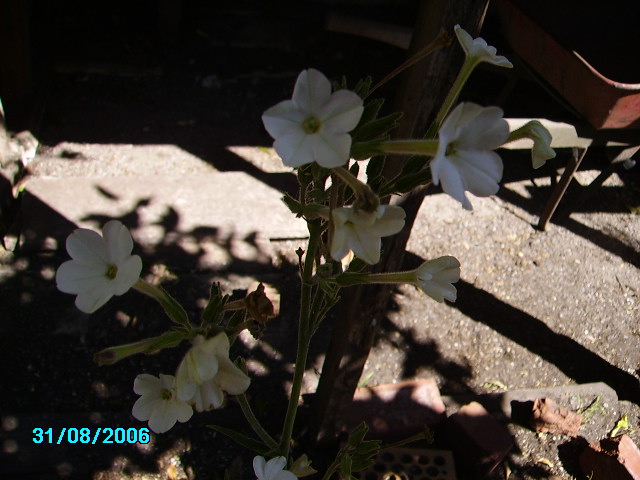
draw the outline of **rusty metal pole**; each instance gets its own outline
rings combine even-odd
[[[367,285],[347,288],[343,290],[337,318],[316,394],[313,401],[310,419],[310,431],[312,440],[323,442],[332,441],[341,431],[339,413],[344,406],[350,403],[377,334],[380,322],[386,314],[393,287],[386,285]],[[405,112],[403,120],[396,132],[396,138],[422,137],[439,108],[455,78],[463,60],[463,53],[454,40],[452,46],[439,51],[405,71],[395,104],[396,110]],[[453,33],[454,24],[459,24],[470,33],[477,36],[484,19],[489,0],[423,0],[420,4],[409,54],[417,52],[438,36],[441,29]],[[402,266],[406,245],[415,219],[425,194],[426,188],[418,188],[394,202],[404,207],[407,216],[405,227],[400,234],[384,239],[382,260],[373,271],[398,271]],[[388,179],[401,168],[401,160],[389,160],[385,172]]]

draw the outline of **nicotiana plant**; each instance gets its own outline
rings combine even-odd
[[[198,321],[191,320],[182,305],[163,288],[140,279],[142,260],[132,253],[133,239],[124,224],[113,220],[104,225],[103,234],[80,228],[67,237],[67,250],[72,259],[59,266],[56,277],[59,290],[76,295],[76,306],[84,312],[93,313],[115,295],[121,295],[132,288],[158,301],[173,325],[160,336],[104,349],[95,355],[95,361],[104,366],[138,353],[152,354],[188,342],[192,345],[172,373],[140,373],[133,381],[134,392],[140,396],[133,406],[132,415],[158,434],[190,419],[194,413],[223,407],[229,396],[237,401],[255,435],[251,436],[220,426],[211,427],[258,453],[252,464],[257,480],[289,480],[316,473],[309,459],[313,452],[301,452],[294,448],[294,426],[311,339],[330,309],[336,305],[342,287],[370,283],[410,283],[438,302],[456,301],[455,283],[460,279],[460,262],[452,256],[435,257],[412,271],[371,273],[369,267],[380,262],[382,238],[397,234],[405,227],[405,213],[401,207],[388,204],[392,195],[402,195],[421,185],[436,184],[468,210],[473,209],[468,193],[482,198],[497,193],[504,166],[495,150],[506,143],[525,137],[533,139],[532,162],[536,168],[555,155],[550,146],[550,133],[538,122],[532,121],[511,133],[500,108],[457,102],[460,91],[475,67],[483,61],[499,67],[512,67],[511,63],[481,38],[474,39],[457,25],[454,32],[466,56],[459,73],[435,120],[422,139],[389,139],[401,115],[397,113],[380,117],[383,100],[368,98],[373,89],[371,79],[363,80],[349,90],[344,80],[333,88],[323,73],[311,68],[301,72],[295,83],[292,96],[263,112],[263,126],[274,139],[274,148],[285,164],[296,169],[299,186],[297,197],[286,195],[283,200],[293,214],[306,220],[309,233],[306,249],[298,249],[301,283],[296,358],[288,404],[279,433],[268,432],[254,413],[247,391],[252,381],[243,358],[230,359],[231,346],[245,328],[258,338],[274,315],[274,308],[262,285],[242,299],[233,301],[215,284],[211,286],[210,298]],[[336,475],[346,478],[370,465],[381,443],[364,439],[368,428],[362,423],[350,435],[322,476],[324,480]],[[400,174],[390,179],[382,174],[388,154],[394,154],[393,161],[403,163]]]

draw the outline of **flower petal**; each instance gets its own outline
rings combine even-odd
[[[101,288],[94,289],[79,293],[75,300],[75,304],[78,309],[85,313],[93,313],[109,301],[109,300],[113,295],[110,290]]]
[[[193,414],[193,410],[190,405],[185,402],[177,401],[176,400],[175,405],[176,415],[179,422],[183,423],[187,421],[191,418]]]
[[[295,83],[292,100],[298,109],[316,117],[320,118],[322,106],[329,98],[331,94],[331,85],[327,77],[317,70],[311,68],[300,73]]]
[[[117,265],[124,260],[131,254],[133,247],[133,240],[129,231],[122,223],[116,220],[111,220],[104,225],[103,230],[103,236],[105,241],[109,262]]]
[[[205,349],[210,355],[217,355],[228,356],[229,354],[230,346],[229,339],[225,333],[221,332],[215,336],[208,339],[203,343],[201,348]]]
[[[406,214],[402,207],[396,206],[383,205],[378,207],[377,218],[374,224],[369,227],[364,227],[368,233],[374,234],[380,237],[384,237],[396,234],[404,228]]]
[[[219,367],[219,362],[217,357],[203,350],[195,350],[192,357],[194,364],[193,362],[194,371],[192,372],[197,383],[201,383],[211,379],[218,373]]]
[[[224,398],[224,393],[220,387],[216,382],[216,379],[212,379],[198,386],[194,396],[193,401],[196,411],[201,412],[207,411],[212,409],[218,408],[223,404]]]
[[[106,271],[106,265],[102,264],[97,266],[79,262],[75,260],[69,260],[60,265],[56,273],[56,281],[57,287],[61,292],[75,294],[90,290],[104,288],[109,282],[105,275]]]
[[[253,464],[254,472],[258,480],[265,480],[265,469],[266,461],[264,457],[260,456],[256,456],[253,460]]]
[[[357,229],[353,227],[348,227],[348,243],[351,250],[362,260],[371,265],[378,263],[380,259],[381,239],[377,236],[369,234],[363,229]]]
[[[503,56],[496,55],[497,52],[494,46],[489,46],[485,40],[481,38],[473,39],[470,34],[460,27],[460,25],[456,25],[454,28],[455,33],[461,45],[467,56],[478,60],[490,63],[494,65],[511,68],[513,66],[510,61]]]
[[[248,388],[251,382],[250,378],[241,370],[227,357],[219,357],[218,359],[220,367],[215,378],[216,383],[225,391],[233,395],[238,395],[244,393]]]
[[[66,248],[71,258],[79,262],[91,265],[109,264],[109,259],[104,239],[96,232],[87,229],[76,229],[73,233],[68,236],[66,243]]]
[[[285,470],[279,472],[275,480],[297,480],[298,478],[295,474],[289,471]]]
[[[266,463],[265,470],[265,478],[269,480],[275,480],[280,472],[283,470],[286,465],[286,459],[281,456],[280,457],[276,457],[270,460]]]
[[[132,414],[137,420],[144,421],[148,421],[156,408],[159,408],[161,403],[164,402],[162,399],[157,396],[151,395],[142,395],[134,404],[132,410]]]
[[[277,138],[293,130],[302,130],[301,125],[308,115],[299,109],[292,100],[284,100],[265,111],[262,116],[263,125],[267,131],[273,138]]]
[[[132,288],[139,279],[142,268],[142,261],[140,257],[136,255],[132,255],[117,264],[118,270],[115,280],[114,278],[112,288],[115,295],[121,295],[127,292],[131,288]]]
[[[183,401],[190,401],[196,393],[197,385],[190,374],[189,362],[188,362],[186,356],[179,365],[176,375],[176,393],[179,399]]]
[[[145,395],[150,394],[155,395],[159,395],[159,393],[163,387],[161,382],[159,378],[149,374],[140,374],[136,376],[134,381],[134,385],[133,389],[136,394],[141,395]]]
[[[282,159],[284,164],[293,168],[296,168],[300,166],[314,161],[313,155],[309,141],[310,137],[303,132],[301,128],[297,130],[292,130],[281,136],[276,139],[273,146],[275,150]]]
[[[433,183],[437,186],[441,182],[443,191],[461,203],[463,207],[468,210],[472,210],[472,206],[465,194],[465,185],[459,172],[453,164],[444,157],[435,157],[432,161],[430,165],[432,172]]]
[[[313,160],[325,168],[333,168],[345,165],[349,160],[352,140],[349,134],[337,134],[324,130],[320,133],[309,137],[312,146],[313,156]]]
[[[323,106],[320,115],[320,119],[324,122],[324,127],[336,133],[344,133],[349,132],[357,126],[364,110],[363,101],[355,92],[347,90],[340,90],[333,93],[328,100]]]
[[[152,411],[148,422],[149,428],[156,433],[164,433],[173,427],[177,421],[178,413],[176,406],[173,402],[164,400],[159,400],[155,407]]]
[[[507,139],[509,135],[509,127],[507,122],[503,119],[504,113],[499,107],[488,107],[484,108],[471,103],[462,103],[455,108],[462,111],[458,126],[458,136],[455,142],[456,149],[483,149],[492,150],[502,145]]]
[[[459,151],[455,163],[462,178],[466,190],[479,197],[484,197],[492,195],[498,192],[499,188],[499,182],[502,177],[503,169],[503,164],[499,155],[492,151]]]
[[[420,282],[419,286],[424,292],[432,298],[440,303],[444,303],[445,298],[446,299],[452,302],[455,302],[457,295],[457,290],[453,285],[449,284],[445,284],[437,282],[431,281],[426,282]]]
[[[347,241],[347,231],[343,228],[334,230],[331,244],[330,253],[332,258],[337,261],[341,261],[347,255],[350,250]]]

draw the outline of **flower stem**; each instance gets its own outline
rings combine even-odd
[[[398,283],[407,284],[414,283],[416,278],[416,274],[415,269],[411,271],[396,272],[380,273],[372,273],[367,275],[363,278],[364,282],[362,283],[390,284]]]
[[[288,457],[302,384],[308,353],[310,341],[311,297],[313,287],[311,283],[314,267],[314,261],[319,244],[320,236],[320,226],[318,222],[307,222],[310,235],[302,275],[300,315],[298,329],[297,348],[295,366],[290,397],[284,422],[280,442],[279,451],[283,456]]]
[[[441,30],[438,36],[431,42],[388,74],[371,88],[367,95],[368,97],[374,91],[408,68],[417,63],[438,49],[444,47],[449,46],[451,42],[451,37],[446,31]]]
[[[262,426],[253,412],[246,396],[244,393],[236,396],[245,417],[254,431],[269,448],[273,450],[278,450],[279,447],[277,443]]]
[[[479,62],[477,58],[473,57],[467,56],[456,78],[435,119],[427,131],[426,138],[435,138],[439,130],[442,123],[456,101],[461,91],[472,72]]]
[[[336,459],[327,469],[322,479],[323,480],[329,480],[333,474],[337,471],[340,465],[340,463],[339,459]]]
[[[372,212],[376,210],[380,203],[379,197],[374,193],[370,186],[362,182],[344,167],[339,167],[332,169],[332,172],[352,189],[357,199],[354,206],[368,212]]]
[[[423,140],[390,140],[378,143],[377,147],[381,152],[388,153],[395,153],[417,155],[434,156],[437,152],[439,143],[437,140],[429,139]]]
[[[433,437],[433,432],[427,428],[422,432],[414,435],[405,439],[392,443],[385,445],[380,447],[379,452],[396,448],[403,446],[407,444],[412,443],[423,440],[427,441],[427,443],[432,444],[434,440]]]
[[[153,285],[139,278],[133,287],[133,288],[142,293],[149,296],[157,301],[162,307],[171,320],[180,325],[184,326],[189,332],[192,328],[185,310],[172,296],[161,287]]]

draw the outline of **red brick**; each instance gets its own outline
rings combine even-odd
[[[551,399],[547,398],[536,398],[534,401],[531,414],[531,426],[537,432],[541,432],[555,434],[562,434],[576,437],[582,422],[582,416],[559,405]]]
[[[358,388],[354,395],[353,402],[342,412],[340,429],[348,432],[364,420],[370,428],[370,437],[387,441],[398,440],[424,431],[426,426],[431,429],[443,424],[446,418],[444,405],[442,401],[438,387],[433,379],[421,379],[412,381],[407,381],[370,387]]]
[[[506,427],[487,412],[483,406],[476,402],[471,402],[449,417],[446,424],[446,437],[450,448],[454,453],[459,470],[472,471],[479,474],[487,474],[499,465],[514,445],[514,441]]]
[[[626,435],[621,435],[616,437],[603,439],[598,442],[591,444],[581,455],[579,461],[581,467],[584,473],[592,480],[640,480],[640,451],[631,438]]]

